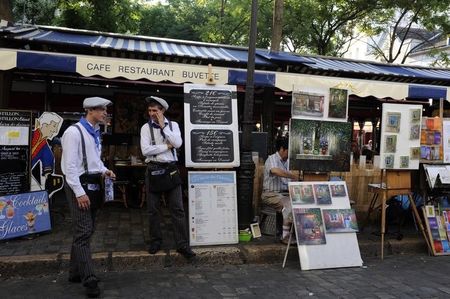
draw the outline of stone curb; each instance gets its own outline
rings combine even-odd
[[[191,264],[197,267],[202,266],[250,264],[273,263],[282,264],[285,252],[287,246],[280,244],[260,244],[242,243],[237,245],[224,246],[202,247],[194,248],[198,258]],[[152,255],[145,251],[117,252],[108,252],[94,253],[93,258],[97,272],[147,270],[168,267],[186,265],[190,263],[174,250],[165,250]],[[45,254],[41,255],[15,256],[0,256],[0,279],[16,276],[23,277],[54,274],[67,271],[70,257],[68,254]],[[392,240],[386,240],[385,256],[404,254],[428,254],[424,240],[416,239]],[[369,241],[359,243],[362,258],[380,256],[380,242]],[[298,255],[296,246],[291,246],[288,255],[288,264],[299,263]]]

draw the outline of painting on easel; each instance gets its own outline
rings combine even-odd
[[[301,119],[291,119],[290,128],[289,162],[291,170],[298,170],[318,172],[341,171],[350,171],[350,160],[352,124],[347,122],[339,122]]]

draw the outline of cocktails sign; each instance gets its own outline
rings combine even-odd
[[[34,192],[3,196],[0,197],[0,240],[9,239],[39,232],[47,231],[51,229],[51,225],[49,212],[48,195],[47,191],[37,191],[39,192]]]

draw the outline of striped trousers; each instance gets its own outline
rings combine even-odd
[[[166,192],[152,193],[149,185],[148,175],[146,175],[146,185],[147,203],[149,218],[149,228],[150,242],[153,244],[157,244],[161,245],[162,241],[161,223],[162,219],[160,203],[162,195],[164,194],[166,202],[168,202],[173,227],[176,246],[177,249],[188,247],[189,243],[187,237],[187,226],[183,204],[182,197],[182,190],[180,185],[173,189]]]
[[[68,201],[72,220],[72,225],[73,237],[70,255],[70,260],[69,277],[79,276],[84,284],[90,281],[97,280],[97,278],[94,273],[93,261],[91,256],[90,241],[94,232],[97,209],[91,208],[84,210],[79,208],[74,194],[71,188],[66,183],[65,188],[66,197]],[[101,191],[89,191],[88,197],[89,196],[91,203],[96,200],[101,200]]]

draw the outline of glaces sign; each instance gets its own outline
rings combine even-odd
[[[47,191],[41,191],[4,196],[0,197],[0,240],[9,239],[39,232],[47,231],[51,229]]]

